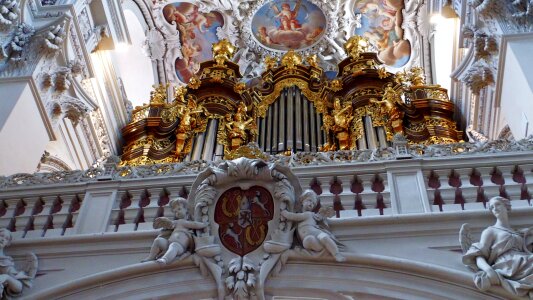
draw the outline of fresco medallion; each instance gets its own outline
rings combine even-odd
[[[394,67],[402,67],[409,61],[411,53],[411,46],[408,40],[404,39],[404,32],[401,26],[403,21],[402,16],[402,10],[404,7],[404,0],[362,0],[356,2],[354,12],[361,15],[361,27],[354,30],[354,34],[366,37],[378,48],[378,57],[387,65]]]
[[[274,0],[266,3],[259,8],[252,18],[251,25],[252,36],[263,46],[269,49],[278,51],[299,50],[310,47],[317,43],[323,36],[326,31],[327,22],[324,13],[318,6],[307,0]]]
[[[237,187],[229,189],[222,194],[216,204],[214,220],[219,226],[219,237],[222,244],[230,251],[241,256],[243,256],[257,249],[263,242],[268,232],[268,221],[272,220],[274,211],[274,205],[272,196],[265,188],[258,186],[253,186],[247,190],[243,190]]]
[[[190,3],[181,2],[166,5],[163,9],[163,15],[166,21],[171,24],[176,26],[176,28],[179,32],[181,46],[182,58],[178,58],[175,62],[175,68],[178,79],[185,83],[187,83],[191,77],[199,68],[201,62],[208,60],[212,58],[212,52],[211,47],[213,43],[218,42],[216,33],[218,28],[224,27],[224,20],[222,15],[217,12],[211,12],[207,13],[199,12],[198,6]]]

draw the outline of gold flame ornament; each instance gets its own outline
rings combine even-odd
[[[212,47],[213,56],[215,61],[216,61],[217,65],[223,66],[226,61],[230,61],[233,57],[237,49],[234,45],[232,45],[227,39],[223,39],[217,43],[214,43]]]
[[[359,58],[361,53],[368,52],[370,48],[370,43],[368,39],[364,37],[356,35],[354,36],[353,36],[344,44],[344,48],[347,54],[354,60],[358,59]]]

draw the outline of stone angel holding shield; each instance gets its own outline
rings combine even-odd
[[[180,256],[190,249],[193,243],[192,230],[205,228],[207,224],[188,220],[187,200],[181,197],[176,197],[178,198],[170,200],[169,205],[172,211],[175,215],[175,221],[165,217],[159,217],[155,219],[153,226],[156,229],[162,228],[162,230],[158,237],[153,242],[148,257],[142,260],[142,262],[155,260],[160,263],[165,264],[169,264],[176,258]]]
[[[516,296],[533,298],[533,253],[531,252],[533,244],[533,227],[517,231],[511,228],[508,215],[511,209],[510,201],[505,198],[499,196],[489,199],[489,209],[496,218],[496,223],[482,231],[480,242],[474,243],[467,223],[463,225],[460,232],[460,242],[464,254],[462,258],[463,263],[477,273],[474,276],[474,283],[477,288],[483,291],[487,290],[494,285],[500,285],[508,292]]]

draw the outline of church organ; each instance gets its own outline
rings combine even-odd
[[[125,144],[122,157],[122,164],[137,165],[180,161],[228,159],[246,155],[247,151],[257,151],[269,154],[287,154],[293,152],[308,152],[369,149],[389,147],[395,134],[403,135],[410,143],[447,143],[461,141],[463,132],[457,130],[453,117],[454,105],[448,98],[446,90],[436,85],[426,85],[423,76],[423,69],[416,67],[394,74],[386,71],[374,52],[368,52],[368,41],[356,35],[345,44],[346,53],[350,55],[338,65],[338,74],[336,78],[328,80],[314,55],[305,58],[293,51],[289,51],[280,58],[264,57],[265,70],[256,85],[243,83],[238,65],[230,60],[237,49],[225,39],[213,45],[213,59],[202,63],[198,72],[186,86],[176,88],[169,98],[168,85],[161,85],[152,92],[150,103],[134,110],[131,123],[123,129]],[[247,145],[255,142],[253,148]]]

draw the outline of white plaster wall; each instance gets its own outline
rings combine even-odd
[[[155,82],[153,69],[151,59],[144,54],[142,49],[142,45],[146,37],[143,27],[134,12],[128,9],[124,11],[124,14],[130,35],[131,41],[131,46],[111,52],[115,67],[117,71],[117,76],[121,77],[123,82],[128,99],[132,102],[133,107],[142,105],[149,102],[152,86]]]
[[[9,175],[23,172],[34,173],[45,148],[50,139],[45,122],[42,118],[37,103],[41,100],[35,99],[28,82],[0,82],[0,93],[1,97],[0,106],[0,175]]]
[[[507,45],[506,57],[500,59],[505,59],[505,67],[502,87],[501,100],[501,118],[504,119],[509,126],[515,138],[520,139],[532,134],[533,130],[533,62],[531,58],[533,49],[533,39],[528,40],[510,41]],[[526,132],[527,121],[529,125]]]

